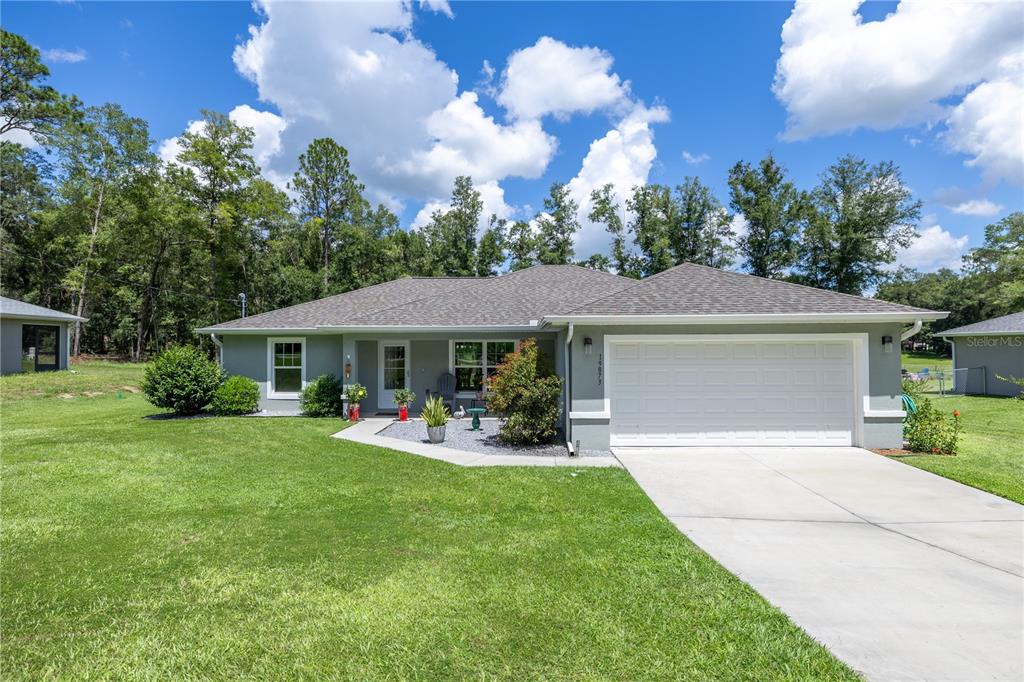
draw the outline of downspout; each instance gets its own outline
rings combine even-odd
[[[566,376],[565,391],[566,401],[564,414],[565,418],[566,447],[570,456],[574,456],[578,454],[574,450],[572,439],[571,410],[572,362],[571,346],[574,330],[574,323],[569,321],[565,344],[564,354],[565,356],[565,370]]]
[[[222,341],[218,339],[215,333],[211,333],[210,336],[213,342],[218,348],[218,365],[223,369],[223,345]]]
[[[914,336],[920,331],[923,325],[923,321],[921,319],[917,319],[910,328],[906,330],[901,333],[901,341],[905,341]]]

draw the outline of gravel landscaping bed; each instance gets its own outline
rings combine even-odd
[[[440,445],[445,447],[491,455],[566,456],[567,452],[565,446],[560,443],[545,445],[511,447],[500,443],[497,439],[499,424],[498,419],[482,419],[480,431],[472,431],[470,418],[451,420],[447,425],[445,441]],[[426,434],[426,428],[422,420],[417,419],[406,422],[395,422],[381,431],[378,435],[416,442],[429,443]],[[585,450],[579,454],[584,457],[611,456],[611,452]]]

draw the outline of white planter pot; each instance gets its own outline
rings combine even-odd
[[[437,427],[427,427],[427,432],[429,441],[436,444],[443,442],[445,437],[446,425],[444,425]]]

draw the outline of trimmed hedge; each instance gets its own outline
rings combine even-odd
[[[145,369],[142,389],[148,401],[155,406],[172,410],[177,414],[186,415],[197,414],[210,403],[225,377],[221,368],[198,349],[191,346],[181,346],[169,349],[158,355]]]
[[[342,383],[332,375],[326,374],[319,376],[304,388],[300,397],[300,404],[303,414],[314,417],[325,417],[340,416],[343,410],[342,391]]]
[[[259,410],[260,387],[258,383],[247,377],[236,375],[228,378],[217,390],[210,404],[211,409],[215,414],[223,416],[251,414]]]

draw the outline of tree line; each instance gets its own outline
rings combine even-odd
[[[799,190],[771,154],[755,164],[739,162],[729,171],[727,204],[698,178],[688,177],[675,187],[653,184],[634,187],[621,206],[611,184],[593,191],[586,219],[607,229],[611,252],[580,259],[573,246],[583,216],[566,183],[554,183],[532,221],[484,217],[481,196],[468,176],[455,178],[449,206],[435,212],[420,229],[403,229],[397,216],[383,204],[373,205],[351,167],[346,149],[331,138],[314,139],[300,156],[286,192],[266,180],[253,157],[253,131],[216,112],[203,111],[201,124],[180,136],[178,157],[166,165],[156,156],[146,121],[127,114],[116,104],[89,106],[46,85],[48,72],[37,51],[18,35],[2,32],[1,134],[19,130],[38,144],[31,149],[5,138],[0,145],[0,287],[5,295],[88,316],[90,321],[73,335],[72,352],[114,353],[137,358],[174,343],[196,343],[193,328],[238,317],[240,292],[253,314],[405,276],[488,276],[537,264],[574,263],[639,279],[686,261],[718,267],[739,267],[751,273],[856,294],[878,287],[879,294],[906,302],[922,290],[915,281],[939,276],[967,280],[953,272],[923,275],[890,269],[898,250],[912,241],[920,210],[893,163],[869,164],[856,156],[844,156],[826,170],[814,190]],[[991,253],[1001,253],[1009,243],[1020,252],[1020,213],[1002,222],[1017,228],[991,228]],[[984,261],[988,278],[1004,276],[1008,265],[994,256]],[[993,303],[980,295],[966,316],[984,313]],[[1006,293],[1006,305],[1019,305],[1024,292]]]

